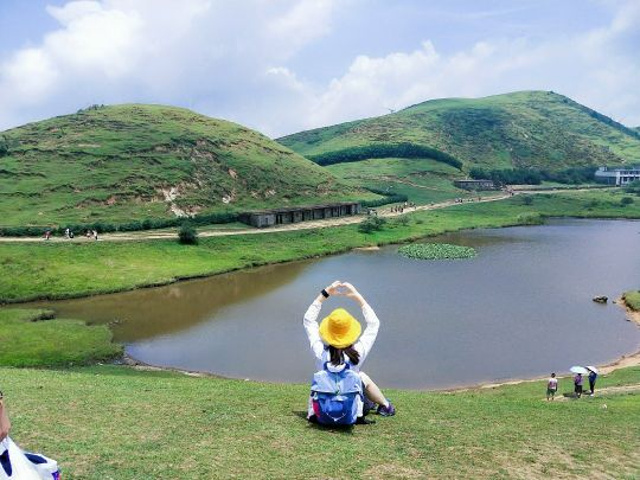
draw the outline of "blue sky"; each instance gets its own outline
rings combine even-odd
[[[273,136],[384,113],[433,98],[450,97],[476,97],[527,89],[556,90],[631,126],[640,125],[640,47],[640,2],[635,0],[486,0],[417,1],[413,0],[1,0],[0,5],[0,129],[74,111],[95,103],[161,103],[186,107],[211,116],[233,120]]]

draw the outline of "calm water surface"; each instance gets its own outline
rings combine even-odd
[[[231,377],[288,382],[308,382],[314,367],[300,319],[318,291],[336,278],[354,283],[382,319],[379,337],[363,369],[383,386],[414,388],[440,388],[487,381],[544,375],[552,371],[566,372],[572,364],[602,364],[640,348],[640,329],[626,320],[622,308],[592,303],[591,297],[602,294],[615,299],[621,292],[640,286],[640,221],[555,220],[544,226],[471,231],[430,239],[476,247],[479,256],[471,260],[425,261],[407,259],[397,255],[397,246],[263,268],[157,288],[78,300],[45,303],[61,315],[86,319],[93,323],[111,323],[116,340],[125,343],[128,353],[147,363],[213,372]],[[325,303],[321,316],[342,305],[361,316],[358,308],[348,300],[332,297]]]

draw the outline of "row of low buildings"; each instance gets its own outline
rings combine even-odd
[[[292,207],[248,212],[241,215],[239,221],[260,228],[278,225],[290,224],[314,220],[357,215],[362,211],[359,202],[344,202],[329,204]],[[614,168],[600,167],[595,173],[595,179],[611,185],[621,186],[640,179],[640,167],[620,168]],[[498,188],[492,180],[482,179],[462,179],[453,182],[456,187],[467,190],[493,190]]]
[[[595,173],[595,178],[596,180],[610,185],[621,186],[625,185],[637,180],[640,180],[640,166],[635,167],[617,168],[600,167]]]
[[[600,167],[595,171],[594,180],[611,185],[619,186],[623,186],[640,179],[640,166],[634,167],[615,168],[605,167]],[[462,180],[454,180],[454,185],[459,188],[467,190],[493,190],[498,188],[492,180],[484,179],[464,179]]]
[[[304,206],[248,212],[241,215],[239,220],[245,223],[260,228],[268,227],[278,225],[297,223],[306,221],[356,215],[360,213],[361,207],[358,202],[344,202],[340,203],[308,206]]]

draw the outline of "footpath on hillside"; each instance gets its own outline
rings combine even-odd
[[[199,237],[208,237],[274,233],[279,232],[333,227],[337,226],[361,223],[366,216],[358,215],[354,216],[341,217],[288,224],[265,228],[250,227],[230,230],[201,230],[197,233]],[[405,207],[403,212],[392,211],[390,206],[375,209],[377,216],[387,218],[395,217],[416,211],[440,209],[458,205],[483,203],[508,199],[515,195],[524,194],[528,195],[544,193],[560,193],[568,191],[575,192],[581,189],[556,189],[552,190],[522,190],[511,193],[501,192],[500,194],[470,199],[465,199],[461,202],[452,199],[447,201],[412,207]],[[175,230],[129,232],[121,233],[106,233],[99,236],[100,241],[132,241],[166,239],[175,239],[178,235]],[[0,237],[0,242],[41,242],[45,241],[43,237]],[[95,240],[80,236],[70,239],[53,236],[48,242],[90,242]]]

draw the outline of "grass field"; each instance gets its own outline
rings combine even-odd
[[[419,211],[389,222],[382,230],[367,234],[359,231],[357,225],[312,230],[227,237],[202,238],[198,246],[181,245],[171,240],[128,242],[95,242],[38,244],[0,243],[0,302],[11,302],[42,298],[61,298],[110,292],[168,283],[184,278],[209,275],[244,268],[342,252],[356,247],[403,242],[426,236],[468,228],[497,227],[540,222],[543,216],[565,216],[623,218],[640,218],[640,201],[622,208],[620,201],[625,195],[622,191],[597,191],[557,194],[519,195],[509,200],[479,204],[464,204],[433,211]]]
[[[629,291],[624,293],[623,297],[627,306],[634,311],[640,312],[640,290],[633,291]]]
[[[109,360],[122,354],[122,348],[111,342],[112,334],[106,325],[88,327],[82,320],[55,319],[53,312],[42,310],[12,309],[0,309],[0,366],[26,367],[31,366],[57,366],[80,365]]]
[[[488,389],[449,393],[437,392],[387,391],[399,410],[394,418],[376,418],[376,424],[343,431],[327,430],[308,425],[304,418],[308,385],[267,384],[210,378],[196,378],[176,373],[136,371],[128,367],[104,366],[61,370],[28,370],[0,368],[1,388],[5,391],[14,426],[11,436],[24,447],[47,454],[60,462],[65,480],[131,479],[304,478],[457,478],[464,479],[561,478],[566,479],[595,478],[636,479],[640,468],[640,397],[639,393],[606,393],[606,387],[640,384],[640,368],[627,368],[601,378],[597,387],[603,391],[594,398],[548,402],[544,401],[545,381]],[[561,379],[559,393],[571,391],[571,379]]]
[[[326,168],[337,177],[342,179],[354,186],[371,188],[392,193],[407,195],[410,201],[419,204],[425,204],[438,202],[458,197],[469,196],[473,194],[454,187],[452,179],[461,177],[460,171],[449,165],[428,159],[413,159],[390,158],[386,159],[376,159],[331,165]]]

